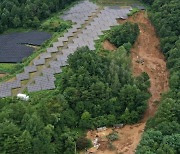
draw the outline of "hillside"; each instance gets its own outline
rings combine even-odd
[[[6,53],[7,46],[13,53],[18,53],[23,62],[14,64],[10,63],[1,63],[0,73],[0,153],[5,154],[72,154],[92,152],[98,154],[165,154],[180,154],[180,52],[180,0],[144,0],[136,2],[136,0],[111,0],[85,0],[81,1],[69,0],[1,0],[0,5],[0,30],[2,41],[0,48],[5,56],[1,57],[4,62],[6,56],[12,58],[18,56]],[[21,49],[17,46],[22,45],[23,41],[31,43],[37,39],[41,42],[36,50],[23,60],[21,56],[27,52],[26,48]],[[22,37],[26,31],[31,34],[33,30],[49,32],[53,37],[44,42],[38,34],[43,33],[34,31],[36,39],[19,37],[17,32],[21,32]],[[18,98],[17,93],[25,93],[30,99]],[[9,35],[13,35],[14,45],[11,40],[7,41]]]
[[[168,90],[168,71],[166,67],[165,57],[163,55],[159,47],[160,42],[156,35],[155,30],[149,19],[147,17],[145,12],[141,11],[128,18],[127,20],[119,20],[118,22],[121,24],[128,22],[137,23],[140,29],[140,33],[131,51],[131,57],[133,73],[134,76],[138,76],[145,71],[149,76],[151,85],[149,89],[151,96],[148,101],[148,107],[142,119],[137,123],[133,125],[126,125],[120,129],[115,129],[114,131],[118,132],[119,136],[119,140],[112,142],[115,150],[112,152],[107,148],[109,143],[102,143],[97,153],[99,154],[104,153],[118,153],[129,154],[134,153],[140,141],[145,128],[147,120],[151,117],[153,117],[158,107],[158,103],[161,98],[161,94]],[[103,133],[107,135],[111,132],[113,132],[113,128],[98,134],[97,130],[93,132],[89,131],[87,135],[92,140],[96,133],[103,138]]]
[[[177,0],[163,1],[165,0],[156,0],[151,2],[152,6],[151,7],[150,16],[151,20],[154,25],[159,36],[161,41],[161,46],[162,50],[166,57],[167,61],[167,65],[170,71],[170,88],[169,92],[165,94],[161,100],[158,110],[154,117],[149,120],[147,124],[146,129],[144,133],[141,141],[136,153],[140,154],[149,153],[179,153],[180,151],[179,141],[180,137],[180,121],[179,116],[180,104],[179,106],[180,100],[179,96],[180,88],[179,90],[180,84],[180,70],[179,64],[180,56],[179,58],[180,49],[179,42],[180,42],[179,38],[180,34],[179,24],[180,16],[180,2]]]

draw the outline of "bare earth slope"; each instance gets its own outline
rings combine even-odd
[[[133,68],[133,72],[135,76],[139,75],[140,73],[145,72],[149,75],[151,83],[150,92],[152,96],[149,100],[148,105],[149,103],[149,108],[144,119],[145,120],[151,116],[153,116],[157,108],[154,103],[155,102],[160,100],[161,96],[162,93],[168,90],[168,72],[166,66],[165,58],[160,50],[160,44],[159,40],[156,35],[155,30],[151,23],[145,16],[145,12],[142,11],[129,18],[128,21],[136,23],[138,23],[140,30],[140,34],[131,52]],[[123,21],[119,21],[120,23]]]
[[[148,102],[148,108],[144,116],[144,117],[139,124],[131,125],[127,125],[121,129],[117,130],[119,134],[120,138],[119,140],[114,142],[113,144],[116,148],[116,150],[112,152],[105,148],[104,149],[100,147],[97,152],[98,154],[107,153],[116,153],[131,154],[135,153],[135,150],[140,140],[146,124],[147,119],[152,116],[153,116],[157,109],[157,105],[156,102],[160,101],[161,95],[162,93],[167,91],[168,89],[168,72],[166,68],[166,64],[165,59],[159,47],[160,42],[156,35],[155,30],[151,23],[146,16],[144,11],[142,11],[129,18],[126,20],[120,20],[117,22],[122,23],[123,23],[128,21],[136,23],[138,23],[140,30],[140,34],[136,42],[131,51],[132,62],[133,72],[135,76],[137,76],[143,72],[147,72],[150,78],[151,86],[149,90],[152,95]]]

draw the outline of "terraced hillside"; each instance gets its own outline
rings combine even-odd
[[[57,42],[52,43],[42,44],[42,50],[33,55],[27,63],[18,66],[27,66],[20,69],[18,67],[14,69],[23,72],[18,74],[12,73],[15,77],[10,79],[8,77],[1,80],[9,79],[4,82],[0,82],[0,153],[19,154],[23,153],[72,154],[77,153],[116,154],[147,154],[151,153],[156,154],[176,154],[180,153],[180,112],[179,98],[180,94],[179,89],[180,86],[179,59],[180,52],[179,25],[180,2],[177,0],[141,0],[148,3],[149,7],[149,11],[139,11],[146,9],[138,4],[133,4],[134,0],[85,0],[79,1],[74,6],[59,13],[43,24],[47,28],[49,24],[56,24],[54,28],[48,28],[56,35],[56,27],[64,23],[62,32],[66,31],[63,36],[59,33],[55,38]],[[20,13],[22,10],[15,7],[11,10],[13,4],[19,5],[20,1],[14,0],[8,4],[3,0],[0,19],[0,32],[12,26],[18,27],[23,20]],[[46,18],[43,14],[46,9],[52,13],[60,9],[60,3],[63,4],[61,9],[67,5],[64,4],[75,0],[53,0],[44,2],[45,4],[54,4],[49,6],[44,5],[44,11],[40,13],[38,8],[30,15],[37,14],[42,19]],[[26,10],[33,10],[32,4],[36,1],[38,7],[42,2],[35,0],[28,0]],[[10,25],[5,17],[11,15],[13,11],[19,13],[19,16],[15,16]],[[15,97],[19,93],[27,93],[30,97],[29,101]],[[26,23],[31,24],[38,20],[32,16],[32,21],[24,21]],[[3,66],[8,70],[12,65],[8,64]],[[57,10],[53,9],[57,1]],[[1,79],[5,74],[0,74]],[[21,2],[26,4],[26,0]],[[9,73],[5,71],[1,73]],[[54,23],[51,21],[55,19]]]
[[[125,8],[114,9],[110,7],[99,7],[93,3],[88,1],[83,1],[76,5],[72,8],[64,13],[61,17],[65,20],[71,20],[74,24],[63,37],[58,38],[58,42],[53,43],[53,47],[47,48],[47,51],[41,54],[35,59],[33,61],[30,66],[25,67],[23,73],[17,75],[12,81],[3,83],[0,86],[0,97],[13,96],[26,90],[29,92],[33,92],[43,90],[47,90],[54,89],[55,85],[54,83],[55,79],[54,74],[60,73],[62,67],[67,65],[67,59],[69,54],[73,53],[79,47],[88,46],[90,50],[95,50],[95,43],[94,41],[99,39],[99,36],[103,34],[103,31],[109,30],[113,26],[118,25],[116,19],[121,18],[126,20],[128,14],[132,9],[131,7]]]

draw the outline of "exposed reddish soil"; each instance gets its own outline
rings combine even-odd
[[[103,43],[103,47],[104,49],[112,51],[118,49],[116,47],[107,40],[106,39]]]
[[[145,122],[149,117],[154,115],[154,114],[157,109],[157,105],[153,102],[160,101],[161,95],[162,93],[167,91],[168,89],[168,72],[166,66],[165,58],[160,50],[160,43],[158,38],[157,38],[155,30],[151,23],[145,16],[145,12],[143,11],[142,11],[129,18],[128,17],[128,21],[136,23],[138,23],[140,30],[140,34],[134,46],[131,51],[132,62],[133,72],[135,76],[137,76],[143,72],[149,73],[148,74],[150,78],[151,86],[149,90],[152,95],[152,97],[150,98],[148,103],[149,107],[144,118]],[[122,23],[127,21],[121,21],[122,20],[118,21]]]
[[[137,76],[144,72],[148,73],[150,78],[151,86],[149,90],[152,95],[148,102],[148,108],[145,114],[143,119],[138,124],[132,125],[126,125],[125,127],[116,130],[120,136],[119,140],[114,142],[113,145],[117,148],[113,151],[111,151],[106,148],[99,148],[96,153],[99,154],[105,154],[103,153],[112,154],[120,153],[127,154],[134,154],[137,146],[138,145],[145,127],[148,118],[154,116],[158,106],[157,106],[156,102],[160,101],[161,95],[164,91],[165,93],[168,89],[168,72],[166,66],[165,58],[161,52],[159,46],[160,42],[156,35],[155,30],[151,23],[146,16],[144,10],[130,17],[126,20],[119,20],[118,22],[121,24],[128,21],[135,23],[138,23],[140,30],[140,34],[138,38],[131,51],[132,65],[134,75]],[[91,131],[91,134],[96,134],[96,131]],[[88,138],[92,139],[93,137],[88,134]],[[107,134],[106,131],[103,133]]]

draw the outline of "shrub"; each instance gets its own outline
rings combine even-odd
[[[109,33],[107,33],[106,39],[116,46],[117,48],[121,46],[126,43],[134,44],[139,33],[139,29],[138,24],[133,24],[128,22],[126,23],[125,24],[113,27],[112,30],[109,31]]]
[[[133,8],[132,11],[127,15],[130,16],[131,16],[140,11],[139,10],[138,8]]]
[[[87,148],[89,148],[93,145],[92,144],[91,140],[88,139],[84,137],[79,137],[81,138],[78,138],[76,142],[77,150],[83,150]]]
[[[108,135],[107,136],[108,140],[113,141],[120,139],[119,138],[119,136],[117,132],[113,132]]]

